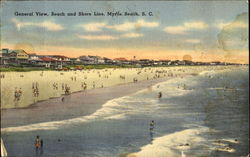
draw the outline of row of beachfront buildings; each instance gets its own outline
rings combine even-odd
[[[57,68],[62,68],[67,65],[93,65],[97,64],[108,65],[132,65],[143,66],[164,65],[223,65],[226,63],[216,62],[209,63],[201,62],[196,62],[181,60],[183,61],[177,60],[173,61],[169,60],[157,60],[144,59],[136,60],[135,58],[131,60],[129,60],[125,58],[119,58],[111,59],[106,57],[94,56],[81,56],[77,58],[72,58],[61,55],[40,55],[27,53],[26,51],[22,50],[18,50],[2,49],[0,52],[0,67],[17,66],[21,65],[24,66],[36,67]]]

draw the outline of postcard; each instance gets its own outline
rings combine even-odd
[[[0,31],[1,40],[0,61],[1,145],[1,157],[137,157],[249,157],[249,28],[248,0],[219,1],[188,0],[180,1],[175,0],[169,1],[103,1],[69,1],[65,0],[43,1],[24,0],[20,1],[0,1],[1,22]]]

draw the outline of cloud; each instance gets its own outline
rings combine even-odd
[[[115,40],[119,38],[114,36],[108,35],[77,35],[79,38],[87,40]]]
[[[104,29],[109,29],[119,31],[129,31],[135,29],[139,29],[144,27],[145,28],[149,28],[158,27],[159,25],[159,23],[157,22],[148,22],[143,20],[139,20],[135,22],[125,22],[121,24],[109,25],[105,22],[96,22],[84,24],[78,25],[81,27],[85,29],[86,31],[91,32],[99,32],[103,30]]]
[[[83,24],[79,26],[82,27],[87,31],[90,32],[100,32],[102,29],[103,28],[106,26],[106,23],[102,22],[100,23],[93,23]]]
[[[198,39],[188,39],[186,40],[185,41],[185,42],[190,43],[197,44],[195,43],[199,43],[202,42]]]
[[[168,26],[170,27],[166,27],[165,26],[164,31],[171,34],[187,34],[186,30],[187,30],[185,27],[181,26]]]
[[[37,23],[33,22],[22,22],[14,18],[13,20],[12,18],[12,22],[14,22],[18,30],[19,30],[23,27],[33,26],[37,27],[41,27],[46,29],[50,31],[59,31],[64,29],[63,26],[60,25],[50,21],[36,22]]]
[[[203,30],[208,28],[208,24],[205,23],[201,21],[193,21],[191,22],[185,22],[181,25],[173,26],[168,26],[164,28],[164,31],[170,34],[186,34],[189,32],[187,31],[196,30]]]
[[[77,35],[79,38],[87,40],[107,40],[105,41],[110,40],[116,40],[122,38],[136,38],[144,36],[143,34],[137,33],[124,33],[126,34],[122,34],[119,38],[118,36],[106,35]]]
[[[230,30],[235,29],[241,29],[248,28],[248,24],[244,22],[240,21],[228,22],[224,22],[220,21],[222,22],[217,22],[215,25],[216,28],[221,29],[225,28],[228,29],[232,29]]]
[[[159,25],[159,23],[157,22],[147,22],[143,20],[139,20],[135,22],[125,22],[121,24],[116,25],[112,25],[106,26],[106,28],[113,29],[117,31],[128,31],[130,30],[144,28],[142,27],[149,28],[158,27]]]
[[[134,38],[143,37],[144,35],[145,34],[135,33],[125,33],[127,34],[123,34],[122,37],[129,38]]]

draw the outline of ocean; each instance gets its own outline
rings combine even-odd
[[[161,82],[132,94],[117,98],[108,101],[92,114],[64,120],[37,123],[5,128],[2,128],[2,134],[9,156],[25,156],[91,157],[159,157],[228,156],[248,156],[248,134],[249,124],[248,120],[249,84],[248,80],[249,76],[248,67],[236,67],[223,70],[212,70],[203,71],[196,75],[189,75],[181,77],[171,78],[165,82]],[[37,134],[44,140],[44,146],[42,155],[36,153],[34,149],[34,141]],[[150,123],[153,119],[154,123],[154,129],[150,131]],[[162,97],[158,98],[159,91],[162,93]]]

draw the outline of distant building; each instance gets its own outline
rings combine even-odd
[[[194,63],[190,60],[183,60],[184,63],[185,61],[185,65],[194,65]]]
[[[88,56],[80,56],[79,58],[81,63],[84,64],[95,64],[95,59]]]
[[[56,60],[50,57],[44,56],[43,56],[39,58],[40,60],[38,63],[38,64],[47,68],[55,67],[56,65],[57,60],[56,62]]]
[[[154,65],[155,61],[154,60],[146,59],[141,59],[137,62],[141,65],[144,66],[150,66]]]
[[[125,58],[121,57],[120,58],[116,58],[114,59],[115,63],[120,64],[129,64],[133,63]]]
[[[105,59],[99,56],[93,56],[89,55],[87,56],[81,56],[79,57],[80,61],[84,64],[105,64]]]
[[[223,65],[224,63],[219,62],[221,61],[214,61],[209,63],[211,64],[209,65]]]
[[[27,53],[23,50],[16,50],[2,49],[2,58],[1,56],[2,60],[1,58],[3,64],[17,64],[28,63],[29,56],[28,53]]]
[[[159,65],[169,65],[169,62],[172,62],[169,60],[159,60]]]
[[[1,50],[0,51],[0,65],[7,65],[8,63],[8,57],[7,56],[9,52],[9,49],[3,49]]]
[[[3,60],[2,49],[0,52],[0,65],[3,65]]]
[[[178,60],[177,65],[185,65],[186,62],[184,61],[179,61]]]
[[[112,59],[105,57],[103,57],[104,63],[107,64],[114,64],[115,63]]]
[[[40,56],[35,54],[36,53],[32,54],[29,54],[29,63],[34,64],[38,64],[36,63],[41,62]]]
[[[62,55],[49,55],[47,56],[57,61],[68,62],[70,61],[70,58],[67,57]]]
[[[96,64],[104,64],[105,62],[105,61],[102,57],[98,56],[87,56],[93,59],[95,65]]]
[[[79,58],[69,58],[70,62],[70,64],[75,65],[81,64],[79,63],[81,62]]]

